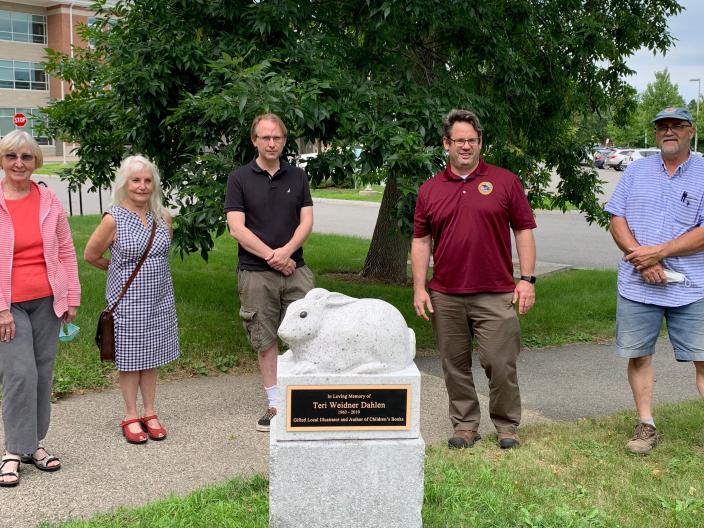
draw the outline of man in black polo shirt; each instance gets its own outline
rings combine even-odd
[[[269,431],[271,418],[276,415],[280,395],[277,384],[277,363],[278,351],[277,330],[289,304],[303,297],[314,285],[313,274],[304,262],[302,245],[311,233],[313,222],[313,205],[305,172],[281,159],[287,135],[286,127],[277,115],[269,113],[255,117],[251,127],[251,139],[259,154],[253,161],[230,174],[226,188],[225,209],[230,233],[238,242],[238,287],[241,304],[240,315],[253,349],[258,355],[258,361],[268,401],[267,411],[258,421],[256,430]]]

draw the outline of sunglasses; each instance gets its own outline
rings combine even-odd
[[[31,154],[25,154],[19,155],[16,153],[6,153],[3,158],[9,162],[15,162],[18,158],[24,163],[30,163],[35,160],[35,156]]]

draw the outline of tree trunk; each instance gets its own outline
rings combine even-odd
[[[397,185],[396,177],[389,175],[387,181],[372,239],[361,275],[364,277],[384,282],[396,284],[405,284],[407,280],[407,262],[410,245],[410,239],[399,232],[393,213],[397,202],[401,195]]]

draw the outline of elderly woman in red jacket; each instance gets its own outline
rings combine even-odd
[[[63,207],[52,191],[31,181],[32,172],[43,165],[41,149],[30,135],[22,131],[13,131],[0,140],[0,155],[4,177],[0,182],[0,375],[5,447],[5,453],[0,464],[0,487],[12,487],[19,483],[20,463],[28,463],[43,471],[55,471],[61,468],[60,460],[46,451],[41,444],[49,428],[53,369],[61,320],[68,323],[75,317],[80,301],[80,289],[75,249]]]

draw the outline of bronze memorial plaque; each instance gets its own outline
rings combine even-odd
[[[317,385],[313,386],[288,386],[287,402],[286,431],[292,431],[397,430],[410,430],[410,385]]]

